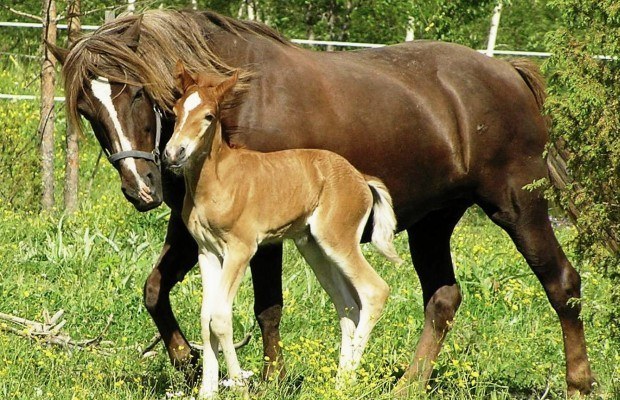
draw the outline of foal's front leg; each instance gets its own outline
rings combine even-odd
[[[200,267],[203,288],[201,310],[201,330],[203,345],[203,369],[202,382],[199,394],[199,398],[209,398],[213,397],[217,394],[219,374],[217,357],[218,355],[218,342],[214,334],[212,335],[210,327],[212,316],[212,305],[217,302],[215,298],[219,290],[222,272],[220,259],[213,253],[205,252],[199,255],[198,259]]]
[[[256,246],[247,246],[241,243],[233,243],[229,240],[221,272],[221,278],[215,296],[211,305],[211,331],[217,338],[222,349],[227,365],[229,380],[232,386],[236,386],[246,388],[242,371],[237,356],[233,341],[232,310],[234,299],[250,260],[256,251]]]

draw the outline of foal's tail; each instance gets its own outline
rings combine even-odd
[[[396,219],[392,205],[392,199],[384,183],[377,178],[365,176],[366,181],[370,188],[373,196],[373,227],[371,241],[380,252],[387,258],[394,263],[399,264],[403,262],[396,251],[393,244],[394,237],[394,233],[396,229]]]

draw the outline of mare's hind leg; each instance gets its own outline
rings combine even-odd
[[[428,215],[408,229],[408,237],[412,260],[422,286],[425,318],[423,329],[412,362],[394,390],[395,395],[407,397],[410,391],[423,390],[432,373],[433,363],[437,358],[446,335],[461,301],[461,295],[454,274],[453,265],[450,252],[450,240],[454,227],[468,206],[464,205],[451,209],[436,211]]]
[[[198,248],[194,240],[186,228],[180,216],[173,212],[170,218],[164,245],[159,259],[145,282],[144,291],[144,303],[158,329],[163,340],[172,364],[185,372],[187,380],[192,384],[197,377],[196,369],[198,362],[198,355],[192,351],[188,342],[183,334],[173,313],[170,302],[169,293],[173,286],[182,279],[189,270],[196,264],[198,257]]]
[[[254,312],[261,330],[264,356],[268,358],[263,367],[262,376],[265,380],[273,376],[284,378],[286,371],[280,344],[280,335],[279,328],[282,312],[283,303],[282,290],[282,243],[260,246],[250,262],[252,281],[255,295]]]
[[[547,203],[540,193],[527,191],[521,188],[528,183],[527,176],[522,179],[503,179],[504,186],[480,194],[480,205],[491,219],[508,233],[543,286],[549,300],[559,318],[563,334],[566,363],[566,377],[569,394],[580,392],[585,394],[592,390],[593,380],[586,349],[583,324],[579,317],[581,307],[579,302],[580,294],[580,276],[567,259],[554,234],[549,220]]]

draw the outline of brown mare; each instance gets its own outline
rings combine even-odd
[[[76,42],[69,50],[54,49],[62,63],[69,115],[76,122],[81,114],[89,120],[102,146],[110,153],[129,150],[152,151],[155,145],[157,115],[152,102],[163,111],[160,150],[171,136],[174,117],[170,114],[177,94],[172,74],[177,60],[182,58],[190,71],[210,70],[224,75],[239,67],[252,73],[240,78],[239,103],[225,104],[221,114],[224,134],[231,147],[244,147],[265,152],[291,148],[317,148],[331,150],[347,158],[358,170],[382,179],[392,195],[399,228],[408,232],[412,260],[422,286],[425,311],[424,327],[410,366],[399,383],[398,390],[411,382],[427,380],[461,299],[450,254],[450,239],[453,229],[467,208],[476,204],[510,236],[545,289],[549,300],[559,318],[563,333],[568,392],[590,393],[593,383],[578,302],[568,300],[580,298],[580,276],[570,264],[555,237],[548,218],[548,205],[539,192],[523,190],[524,185],[549,175],[542,154],[548,138],[547,125],[541,111],[545,88],[536,67],[527,62],[492,59],[457,44],[422,41],[360,51],[328,53],[309,51],[293,45],[263,24],[233,20],[210,12],[149,11],[142,15],[122,17],[101,27],[97,32]],[[197,262],[197,248],[182,220],[183,180],[159,169],[156,163],[143,157],[115,160],[124,194],[140,211],[156,207],[163,199],[172,211],[162,254],[145,284],[144,301],[162,336],[173,364],[181,366],[195,360],[170,308],[169,291]],[[278,345],[281,310],[281,244],[261,247],[251,262],[255,299],[255,313],[261,328],[265,355],[278,363],[266,365],[263,373],[285,372]],[[102,83],[92,84],[100,77],[108,79]]]
[[[179,61],[176,74],[182,96],[173,108],[177,118],[173,134],[162,155],[165,166],[183,174],[186,190],[182,215],[186,226],[199,246],[199,262],[203,283],[203,294],[201,315],[202,337],[205,346],[203,354],[203,375],[200,397],[212,397],[217,393],[219,372],[217,358],[218,343],[222,347],[230,380],[236,386],[246,387],[233,342],[232,313],[233,301],[249,262],[261,244],[292,239],[333,301],[340,319],[341,331],[341,348],[337,383],[341,386],[353,379],[372,330],[381,314],[389,293],[388,285],[372,268],[361,252],[360,241],[372,209],[373,213],[372,243],[388,258],[397,263],[401,262],[392,244],[396,225],[391,198],[383,183],[375,178],[363,175],[341,156],[325,150],[309,149],[294,149],[265,153],[244,149],[233,149],[223,140],[219,106],[237,82],[237,72],[227,79],[210,73],[189,74]]]

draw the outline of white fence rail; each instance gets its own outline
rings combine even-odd
[[[385,44],[350,42],[317,40],[297,39],[291,39],[292,43],[315,46],[331,46],[357,48],[377,48],[385,46]],[[499,55],[545,58],[551,56],[551,53],[547,52],[516,51],[514,50],[498,50],[494,49],[492,54]],[[4,22],[0,21],[0,27],[17,28],[42,28],[42,23],[18,22]],[[0,94],[0,99],[19,101],[28,100],[37,100],[41,96],[31,95],[5,94]],[[80,29],[91,31],[98,29],[98,25],[82,25]],[[65,30],[68,26],[65,24],[59,24],[56,28]],[[64,97],[55,97],[54,100],[60,102],[64,101]],[[488,50],[482,48],[479,52],[486,54]],[[599,56],[595,58],[604,59],[609,59],[609,57]]]

